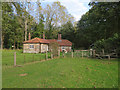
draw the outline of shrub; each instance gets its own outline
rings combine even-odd
[[[57,56],[58,54],[59,44],[56,42],[51,42],[50,45],[50,50],[53,55],[53,56]]]
[[[96,51],[97,52],[99,53],[99,51],[100,53],[103,48],[105,51],[105,53],[109,53],[114,52],[119,56],[120,56],[120,35],[116,33],[115,35],[114,33],[114,36],[109,38],[105,40],[104,39],[100,40],[98,40],[98,41],[94,43],[94,48]]]

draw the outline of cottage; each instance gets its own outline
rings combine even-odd
[[[61,39],[61,34],[58,34],[58,39],[45,39],[45,34],[43,34],[43,39],[38,38],[30,39],[30,33],[29,35],[29,40],[28,41],[24,41],[23,44],[23,53],[43,53],[47,51],[49,51],[49,44],[52,42],[56,42],[60,45],[59,46],[60,51],[66,50],[67,51],[71,51],[71,48],[72,44],[69,40]]]

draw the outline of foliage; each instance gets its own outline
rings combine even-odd
[[[71,41],[74,45],[75,49],[80,49],[80,48],[84,49],[88,49],[91,45],[95,43],[95,42],[101,44],[96,47],[100,46],[99,47],[99,48],[103,48],[102,44],[100,43],[106,42],[110,42],[109,38],[113,37],[115,33],[118,34],[120,33],[119,27],[120,28],[119,22],[120,14],[120,7],[119,3],[112,2],[90,2],[89,5],[91,8],[89,11],[84,14],[78,22],[76,27],[73,16],[69,14],[66,8],[58,1],[44,7],[44,8],[41,6],[41,2],[31,3],[33,2],[3,2],[2,5],[2,40],[3,48],[8,48],[6,49],[12,48],[13,45],[15,49],[16,48],[22,48],[22,44],[24,40],[28,40],[28,33],[30,32],[32,38],[37,37],[42,38],[42,34],[45,33],[46,37],[46,39],[56,39],[59,32],[60,33],[61,33],[63,39],[67,39]],[[109,43],[104,43],[104,48],[112,48],[113,45],[106,45]],[[118,43],[117,39],[116,42],[114,39],[114,43]],[[111,51],[110,49],[108,52]],[[36,10],[33,9],[35,8]]]
[[[61,25],[65,24],[69,21],[73,22],[74,21],[74,17],[73,19],[72,15],[69,14],[66,8],[67,7],[65,7],[62,5],[61,4],[58,0],[57,2],[52,3],[52,5],[47,5],[47,7],[43,9],[43,13],[45,18],[44,17],[45,25],[46,33],[46,37],[51,39],[51,38],[55,37],[58,33],[59,32],[55,29],[58,29]]]
[[[119,3],[105,2],[92,2],[89,4],[91,7],[91,8],[87,13],[83,15],[81,19],[79,21],[77,26],[76,41],[76,46],[79,47],[83,47],[87,48],[92,44],[97,41],[103,39],[105,40],[111,37],[116,33],[120,33],[119,29],[120,27],[118,25],[119,21],[118,21],[120,17],[120,7]]]
[[[32,39],[33,38],[36,37],[42,38],[42,34],[45,33],[47,39],[56,38],[57,38],[57,35],[60,30],[60,26],[63,24],[67,23],[69,21],[74,22],[72,15],[70,15],[65,7],[59,2],[55,2],[50,5],[47,5],[47,6],[43,8],[41,5],[41,2],[34,2],[36,3],[30,2],[2,2],[2,37],[2,43],[3,48],[8,48],[6,49],[12,48],[13,45],[15,50],[17,48],[18,49],[22,48],[23,41],[28,40],[28,34],[30,31]],[[34,16],[33,14],[34,12]]]
[[[105,53],[109,53],[113,52],[118,54],[119,55],[120,55],[119,51],[120,53],[120,37],[117,33],[115,34],[114,35],[114,36],[109,38],[105,40],[103,39],[96,42],[94,47],[97,51],[98,52],[99,52],[103,49],[107,52]]]
[[[65,39],[69,40],[74,43],[75,41],[74,36],[75,38],[75,29],[71,21],[68,21],[66,24],[62,25],[59,33],[63,34],[62,35],[62,38]]]

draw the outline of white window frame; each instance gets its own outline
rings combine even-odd
[[[30,50],[31,49],[34,49],[34,45],[29,45]]]

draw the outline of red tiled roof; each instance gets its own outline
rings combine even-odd
[[[63,40],[57,40],[58,44],[61,46],[72,46],[72,42],[68,41],[70,40],[65,40],[61,39]]]
[[[68,40],[63,39],[59,40],[52,39],[48,39],[49,42],[56,42],[61,46],[72,46],[72,43]]]
[[[53,42],[57,42],[57,40],[55,39],[47,39],[50,43]]]
[[[61,46],[72,46],[72,43],[68,40],[63,39],[59,40],[53,39],[45,39],[36,38],[26,41],[22,42],[25,43],[47,43],[48,44],[52,42],[56,42]]]
[[[49,41],[45,39],[35,38],[27,41],[22,42],[24,43],[49,43]]]

